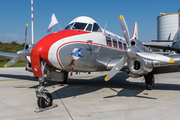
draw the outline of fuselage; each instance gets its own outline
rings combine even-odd
[[[43,38],[38,42],[34,48],[34,53],[38,52],[39,56],[40,56],[40,60],[42,59],[48,64],[59,69],[67,71],[71,71],[72,66],[72,62],[74,62],[74,72],[87,72],[100,71],[104,71],[108,70],[107,67],[109,63],[113,60],[117,59],[121,59],[124,56],[127,45],[124,39],[121,37],[106,30],[103,30],[95,21],[88,17],[88,18],[81,20],[83,19],[78,19],[70,22],[66,28],[64,30],[52,33]],[[78,28],[79,27],[81,23],[85,24],[82,29]],[[89,28],[90,23],[91,24],[91,28]],[[77,22],[79,26],[76,25]],[[76,27],[73,29],[74,25]]]

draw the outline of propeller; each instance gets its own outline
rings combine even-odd
[[[130,41],[129,33],[127,25],[123,16],[124,15],[120,15],[120,22],[123,34],[126,41],[129,47],[127,48],[125,53],[126,53],[124,57],[121,59],[120,60],[110,71],[107,75],[104,80],[107,81],[110,79],[119,72],[127,61],[129,59],[134,60],[138,57],[141,57],[153,60],[165,62],[170,63],[174,63],[174,59],[170,58],[166,56],[161,55],[148,52],[139,52],[139,48],[135,47],[136,46],[131,46]]]
[[[28,22],[26,25],[25,37],[25,41],[24,50],[26,47],[27,38],[28,28]]]
[[[28,55],[30,55],[30,51],[25,49],[26,45],[27,37],[28,27],[28,23],[26,24],[25,37],[25,45],[23,50],[21,50],[17,51],[17,55],[5,64],[4,67],[7,67],[12,65],[16,63],[20,60],[25,60],[25,57]]]

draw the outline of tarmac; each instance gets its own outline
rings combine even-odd
[[[145,88],[144,77],[136,78],[129,78],[125,72],[120,72],[113,78],[107,82],[104,81],[104,77],[108,72],[99,73],[101,72],[86,74],[88,73],[74,74],[69,78],[67,84],[63,85],[59,84],[56,82],[47,81],[45,85],[45,89],[49,91],[52,95],[54,100],[53,103],[58,105],[58,107],[41,112],[37,113],[33,111],[37,108],[37,100],[35,92],[38,86],[38,81],[34,78],[32,73],[25,71],[25,68],[0,68],[0,120],[180,120],[180,73],[155,74],[155,90],[146,90]]]

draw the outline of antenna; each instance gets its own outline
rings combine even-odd
[[[32,32],[32,44],[34,44],[34,36],[33,23],[33,0],[31,0],[31,20]]]
[[[179,17],[179,26],[178,26],[180,29],[180,7],[178,11]]]
[[[107,25],[107,21],[104,28],[104,33],[105,35],[105,30]]]

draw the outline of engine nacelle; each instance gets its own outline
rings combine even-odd
[[[134,74],[129,71],[127,71],[128,76],[132,77],[133,78],[137,78],[142,76],[138,74]]]
[[[154,61],[143,58],[138,57],[138,58],[134,60],[129,60],[127,61],[128,63],[129,74],[128,72],[129,76],[130,76],[134,78],[141,77],[139,76],[145,75],[153,70],[153,62]]]

